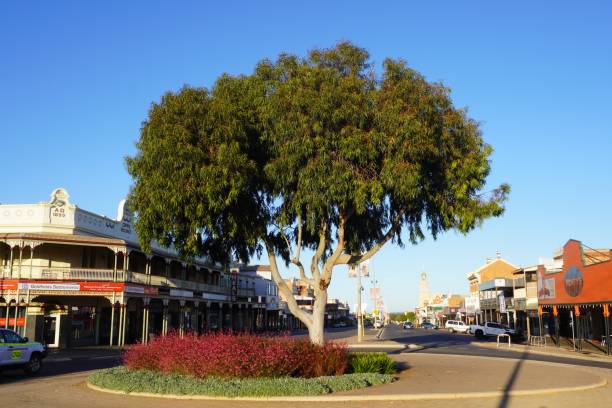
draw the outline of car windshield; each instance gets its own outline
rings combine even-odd
[[[16,333],[8,330],[1,330],[0,333],[0,339],[3,339],[4,344],[5,343],[20,343],[22,342],[22,338]]]

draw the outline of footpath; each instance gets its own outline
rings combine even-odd
[[[524,344],[511,344],[509,347],[507,343],[501,342],[498,347],[497,342],[471,342],[470,344],[474,346],[492,349],[516,351],[518,353],[528,352],[532,354],[536,354],[553,356],[583,360],[592,361],[608,362],[612,365],[612,357],[601,353],[596,353],[585,351],[574,350],[563,347],[556,347],[555,345],[539,346],[532,346]]]

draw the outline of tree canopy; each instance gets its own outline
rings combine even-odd
[[[467,115],[466,110],[454,107],[448,87],[428,81],[401,59],[385,59],[380,76],[376,74],[366,50],[345,41],[332,48],[312,50],[305,58],[283,53],[275,61],[261,60],[250,75],[221,75],[210,89],[187,86],[176,92],[167,92],[158,103],[153,104],[143,125],[135,156],[127,159],[128,170],[135,181],[129,201],[137,216],[136,229],[144,246],[152,240],[178,248],[185,256],[206,255],[220,261],[246,260],[265,249],[274,265],[278,256],[299,269],[301,279],[323,291],[328,287],[334,265],[357,263],[372,257],[387,241],[417,243],[429,232],[433,237],[452,228],[465,234],[489,217],[502,215],[509,187],[505,184],[484,192],[492,148],[484,142],[478,123]],[[314,251],[308,275],[299,256],[304,247]]]

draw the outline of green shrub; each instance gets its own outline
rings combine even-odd
[[[390,374],[395,373],[394,362],[386,353],[380,352],[361,352],[349,354],[349,373],[367,373]]]
[[[370,373],[351,374],[310,378],[281,377],[277,378],[216,378],[212,377],[202,378],[177,374],[164,374],[147,370],[131,370],[124,367],[116,367],[97,371],[89,377],[89,383],[104,388],[129,392],[141,392],[161,394],[190,395],[203,395],[225,397],[257,397],[321,395],[335,392],[348,391],[373,385],[390,383],[395,379],[390,375]]]

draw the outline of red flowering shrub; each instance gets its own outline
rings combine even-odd
[[[348,364],[348,355],[346,344],[329,342],[322,346],[314,345],[307,339],[284,337],[260,336],[245,334],[218,333],[199,336],[191,334],[186,335],[182,338],[173,332],[166,337],[157,337],[147,344],[141,344],[129,347],[123,356],[123,363],[130,369],[147,369],[164,373],[175,373],[201,377],[277,377],[281,376],[304,377],[314,377],[330,375],[341,375],[346,371]]]

